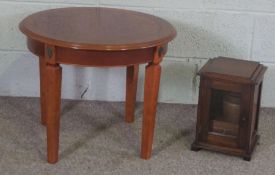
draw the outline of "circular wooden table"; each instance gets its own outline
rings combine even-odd
[[[107,8],[83,7],[74,7],[72,8],[64,8],[42,11],[29,16],[22,21],[19,26],[20,30],[27,36],[27,45],[29,50],[39,57],[40,73],[41,118],[41,123],[47,126],[47,155],[49,163],[56,163],[58,159],[59,131],[60,121],[61,84],[62,70],[59,64],[70,64],[84,66],[123,66],[127,67],[126,74],[126,89],[125,122],[134,122],[134,116],[139,64],[147,63],[145,74],[144,99],[144,110],[142,130],[141,158],[148,159],[151,157],[152,145],[158,92],[159,88],[161,68],[160,63],[167,51],[167,44],[176,36],[176,32],[172,25],[160,18],[150,15],[138,12],[126,10]]]

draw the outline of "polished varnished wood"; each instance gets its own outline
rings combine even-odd
[[[47,147],[48,155],[47,155],[49,164],[50,163],[56,163],[58,160],[59,135],[60,119],[60,114],[61,92],[61,78],[62,72],[61,67],[57,64],[58,65],[53,65],[47,64],[45,70],[46,68],[45,72],[47,75],[46,83],[47,83],[46,87],[47,95],[46,107],[47,113],[46,121],[47,127]]]
[[[29,37],[39,42],[62,47],[79,49],[96,50],[123,50],[147,48],[165,44],[174,38],[176,34],[175,30],[169,23],[162,19],[154,16],[139,12],[109,8],[87,7],[76,7],[70,8],[53,9],[39,12],[29,16],[20,23],[20,30]]]
[[[125,121],[129,123],[130,123],[134,121],[134,117],[136,100],[137,85],[138,81],[139,65],[130,65],[132,66],[128,66],[126,70],[126,93],[125,114]]]
[[[264,74],[267,68],[258,62],[221,57],[219,57],[208,61],[199,72],[200,78],[200,87],[198,109],[197,116],[196,137],[194,142],[192,145],[192,150],[197,151],[202,148],[234,155],[241,156],[246,160],[250,160],[255,146],[258,139],[258,127],[261,92]],[[239,118],[234,122],[228,122],[210,119],[214,116],[214,108],[218,108],[217,106],[221,103],[219,99],[220,97],[213,93],[216,91],[225,92],[231,94],[239,94],[239,102],[230,104],[238,105],[238,110],[232,106],[223,106],[223,108],[229,107],[232,110],[237,110],[237,113],[240,112]],[[219,104],[212,105],[211,102],[216,99]],[[232,130],[229,134],[225,134],[225,131],[229,131]],[[209,129],[215,125],[214,131]],[[216,132],[219,130],[223,131],[223,133]],[[233,112],[236,114],[236,111],[228,111]]]
[[[153,141],[154,129],[155,125],[155,121],[157,102],[160,81],[161,69],[160,62],[162,61],[164,54],[160,54],[161,47],[157,47],[155,51],[154,57],[152,62],[147,65],[145,69],[144,95],[144,108],[143,115],[142,134],[141,153],[141,157],[144,159],[149,159],[151,156],[152,152],[152,148],[151,148]]]
[[[127,50],[127,55],[125,50],[117,51],[107,51],[87,50],[75,49],[60,47],[55,46],[56,56],[57,61],[56,62],[64,64],[71,64],[83,66],[103,67],[124,66],[135,64],[143,64],[149,62],[153,59],[154,52],[154,48],[148,48],[131,50]],[[31,52],[38,56],[43,56],[47,53],[44,52],[45,48],[44,44],[34,40],[28,38],[27,45]],[[167,45],[163,45],[163,49],[167,47]],[[163,50],[164,54],[168,50]]]
[[[131,50],[127,50],[127,55],[126,53],[125,55],[126,51],[110,51],[106,52],[102,51],[93,51],[93,52],[86,50],[72,50],[72,49],[56,47],[56,53],[57,61],[63,64],[72,64],[86,66],[108,67],[112,66],[125,66],[135,64],[143,64],[151,61],[152,60],[152,56],[154,53],[154,49],[152,48],[141,49]]]
[[[22,21],[19,26],[20,30],[27,36],[27,47],[31,52],[39,57],[40,73],[41,113],[41,119],[42,123],[47,125],[47,139],[48,163],[56,163],[58,158],[60,107],[61,81],[61,69],[60,64],[69,64],[83,66],[103,67],[126,66],[126,89],[125,122],[133,122],[134,118],[139,64],[147,63],[145,79],[144,106],[144,111],[142,133],[142,140],[141,157],[147,159],[151,157],[154,129],[157,100],[160,77],[160,64],[167,51],[169,42],[176,36],[176,32],[172,25],[166,21],[158,17],[138,12],[126,10],[108,8],[88,7],[73,7],[48,10],[36,13],[29,16]]]
[[[158,93],[159,89],[160,77],[161,69],[160,65],[156,64],[150,64],[146,66],[144,92],[144,113],[142,129],[142,138],[141,153],[141,157],[145,159],[149,159],[151,157],[152,151],[151,146],[153,142],[154,129],[155,125],[155,121],[156,109]]]
[[[46,125],[46,115],[47,117],[46,111],[47,113],[46,106],[46,97],[47,97],[46,93],[46,89],[42,87],[46,87],[47,83],[46,85],[46,74],[45,76],[46,72],[45,73],[46,66],[46,62],[45,58],[41,57],[39,59],[40,81],[40,97],[41,103],[40,101],[41,115],[41,123],[44,125]]]
[[[202,75],[213,78],[221,78],[225,80],[244,83],[256,83],[259,72],[261,72],[263,68],[258,62],[252,61],[240,60],[236,59],[232,60],[225,57],[221,57],[218,59],[213,59],[211,60],[200,70],[199,75]]]

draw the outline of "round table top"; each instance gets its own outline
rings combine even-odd
[[[65,8],[53,9],[39,12],[31,15],[26,18],[20,23],[19,27],[22,32],[30,38],[40,42],[56,46],[78,49],[97,50],[125,50],[147,48],[166,44],[176,36],[176,31],[172,25],[167,21],[155,16],[139,12],[111,8],[91,7],[71,7],[69,8]]]

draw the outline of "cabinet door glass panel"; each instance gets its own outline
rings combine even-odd
[[[209,132],[212,134],[216,134],[225,136],[236,137],[238,136],[239,129],[240,109],[240,94],[238,93],[234,93],[220,90],[212,89],[212,93],[210,107],[210,115]]]

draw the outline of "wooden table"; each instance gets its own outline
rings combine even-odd
[[[141,159],[149,159],[151,156],[157,101],[160,79],[161,68],[160,63],[167,51],[167,44],[176,36],[176,32],[172,25],[160,18],[150,15],[138,12],[126,10],[107,8],[83,7],[74,7],[72,8],[64,8],[42,11],[31,15],[26,18],[20,23],[19,28],[27,37],[27,45],[29,50],[39,57],[40,73],[41,118],[42,124],[47,125],[47,157],[49,163],[56,163],[58,159],[59,133],[60,119],[61,84],[62,70],[60,64],[70,64],[82,66],[104,67],[119,66],[123,66],[127,67],[126,80],[126,90],[125,121],[130,123],[134,121],[134,116],[139,64],[147,63],[145,74],[144,99],[144,110],[142,130]]]

